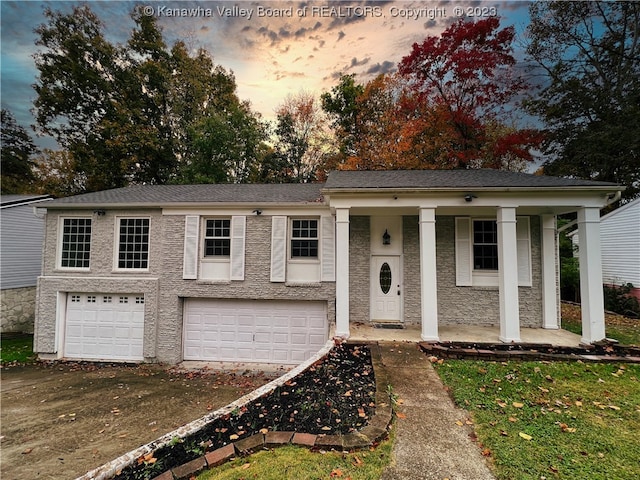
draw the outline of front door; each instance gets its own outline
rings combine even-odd
[[[402,322],[402,285],[400,273],[400,256],[373,256],[371,264],[371,320],[374,322]]]

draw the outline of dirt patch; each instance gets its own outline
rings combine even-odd
[[[231,402],[272,379],[274,375],[252,374],[227,374],[211,372],[186,373],[168,370],[156,365],[126,366],[75,363],[71,364],[41,364],[3,368],[1,382],[1,411],[0,415],[2,459],[0,476],[5,480],[30,478],[47,479],[75,478],[98,466]]]

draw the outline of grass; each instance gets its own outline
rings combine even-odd
[[[3,335],[0,339],[0,363],[4,364],[13,362],[18,363],[28,363],[35,360],[35,355],[33,352],[33,335],[23,334],[25,335],[13,336],[7,336]]]
[[[353,480],[364,480],[379,479],[384,468],[390,463],[393,439],[386,440],[374,449],[350,453],[334,452],[313,452],[305,448],[291,445],[263,451],[244,458],[240,458],[205,472],[198,476],[198,480],[247,480],[251,479],[270,480],[280,480],[285,479],[308,480],[336,478],[349,478]]]
[[[606,313],[605,318],[606,334],[608,338],[612,338],[617,340],[622,344],[640,346],[640,320],[628,318],[621,315]],[[580,306],[562,302],[562,328],[577,334],[581,334],[582,327],[581,322],[581,313]]]
[[[640,369],[638,365],[593,364],[557,362],[514,362],[496,363],[476,361],[448,360],[436,367],[440,376],[451,391],[456,403],[470,412],[483,453],[492,461],[498,479],[550,479],[628,480],[640,478]]]

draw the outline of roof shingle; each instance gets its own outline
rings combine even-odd
[[[239,203],[255,203],[259,204],[270,203],[316,203],[322,201],[321,190],[324,184],[202,184],[198,185],[139,185],[84,194],[57,199],[49,203],[48,207],[75,205],[79,206],[86,205],[154,205],[161,206],[171,204]]]
[[[616,186],[616,184],[605,182],[598,182],[576,179],[535,175],[531,174],[489,169],[477,169],[475,170],[397,170],[375,171],[334,171],[329,174],[325,187],[328,190],[336,189],[407,188],[480,188],[533,187],[538,188]]]

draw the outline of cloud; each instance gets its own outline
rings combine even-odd
[[[370,58],[365,58],[361,60],[359,60],[355,57],[353,57],[350,63],[349,69],[352,69],[356,67],[366,65],[370,60]]]
[[[389,61],[384,61],[381,63],[377,63],[369,68],[366,72],[367,75],[375,75],[391,73],[396,70],[396,63]]]

